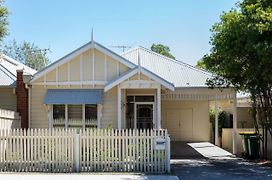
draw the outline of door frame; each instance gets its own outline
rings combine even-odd
[[[153,113],[152,111],[153,115],[152,120],[152,125],[154,129],[154,122],[155,116],[154,118],[155,114],[155,103],[153,102],[134,102],[134,129],[137,129],[137,105],[152,105],[153,107]]]

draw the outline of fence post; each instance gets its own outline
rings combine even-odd
[[[166,167],[167,173],[170,173],[171,171],[171,166],[170,168],[171,164],[170,165],[171,154],[170,143],[170,139],[169,135],[166,135]]]
[[[80,171],[80,136],[79,132],[76,132],[74,138],[74,163],[75,171],[78,172]]]

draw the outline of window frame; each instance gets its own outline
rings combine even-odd
[[[87,125],[88,126],[92,126],[88,128],[100,128],[101,126],[102,109],[102,104],[84,104],[80,105],[82,106],[81,110],[82,112],[82,126],[81,128],[85,129],[86,128],[86,105],[94,105],[96,108],[96,125]],[[58,126],[56,125],[54,125],[54,117],[53,119],[54,111],[54,105],[64,105],[65,107],[65,116],[64,121],[65,126],[62,128],[76,128],[80,127],[81,126],[71,126],[69,127],[68,120],[68,113],[69,109],[68,106],[74,104],[54,104],[50,105],[50,112],[48,112],[52,115],[50,115],[49,124],[50,128],[58,128]],[[61,128],[63,127],[59,127]]]

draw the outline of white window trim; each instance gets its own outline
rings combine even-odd
[[[53,105],[45,105],[46,107],[47,114],[48,116],[49,128],[53,128],[53,123],[54,125],[53,118]],[[101,104],[96,104],[97,108],[97,128],[101,128],[102,112],[103,105]],[[85,105],[87,104],[82,104],[82,128],[86,128],[86,124],[85,109]],[[64,104],[65,106],[65,127],[67,130],[68,126],[68,104]]]

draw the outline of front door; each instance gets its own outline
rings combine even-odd
[[[135,103],[135,126],[133,126],[139,129],[152,129],[153,127],[154,107],[153,109],[154,105],[153,103]]]

